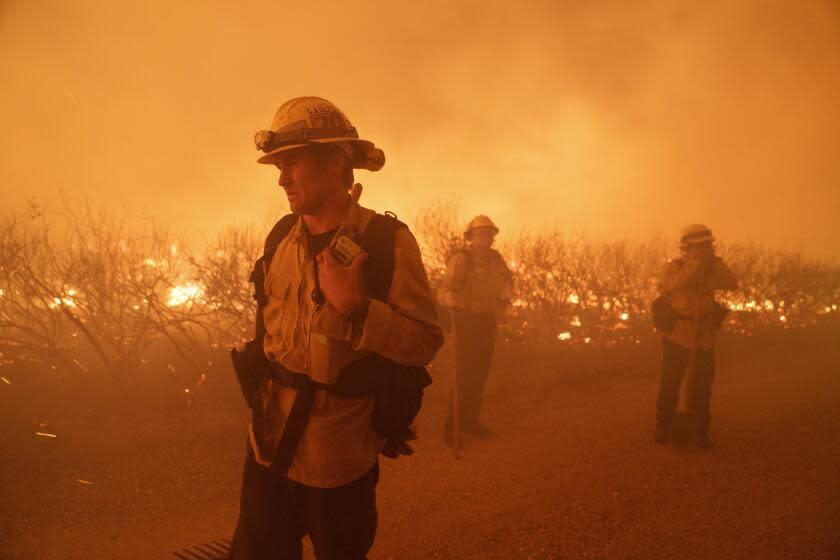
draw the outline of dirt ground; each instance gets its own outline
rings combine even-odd
[[[448,348],[431,369],[436,382],[430,389],[418,423],[420,436],[414,457],[384,461],[378,496],[380,527],[370,558],[593,559],[840,559],[840,335],[835,331],[785,333],[759,339],[724,337],[719,345],[717,378],[713,390],[713,449],[706,451],[657,446],[652,442],[653,405],[658,385],[658,350],[654,340],[636,347],[599,352],[562,352],[538,358],[502,347],[487,390],[484,419],[499,435],[493,440],[468,440],[460,462],[442,444],[441,431],[448,389]],[[1,479],[0,559],[170,559],[172,550],[231,535],[236,516],[247,415],[237,390],[223,368],[214,387],[190,406],[171,409],[130,407],[104,415],[95,411],[55,416],[42,429],[59,437],[39,437],[24,395],[12,385],[4,387]],[[65,397],[63,410],[74,411],[73,400]]]

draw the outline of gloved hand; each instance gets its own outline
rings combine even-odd
[[[413,448],[404,440],[387,439],[381,451],[381,454],[389,458],[394,459],[398,458],[400,455],[411,456],[414,452]]]
[[[386,439],[381,454],[389,458],[394,459],[398,458],[401,455],[409,456],[413,454],[415,450],[406,442],[408,441],[417,439],[417,435],[413,428],[410,428],[403,436]]]

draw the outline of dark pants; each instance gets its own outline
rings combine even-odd
[[[494,313],[478,313],[464,310],[452,309],[455,360],[459,379],[458,387],[460,420],[462,426],[473,426],[478,424],[483,392],[489,374],[497,330],[496,319]],[[446,430],[450,430],[452,425],[453,406],[450,402],[446,425]]]
[[[283,477],[257,463],[249,446],[244,469],[239,518],[230,553],[230,560],[298,560],[302,558],[302,538],[308,533],[318,560],[360,560],[365,558],[374,541],[377,524],[377,512],[375,502],[375,489],[379,475],[378,463],[358,480],[340,487],[323,489],[306,486]]]
[[[680,386],[688,365],[691,351],[667,339],[663,339],[663,364],[659,395],[657,402],[657,425],[661,428],[667,428],[672,422],[678,402]],[[695,374],[689,378],[689,384],[687,388],[687,400],[688,410],[697,417],[697,426],[700,433],[705,434],[708,430],[711,418],[710,411],[711,389],[715,371],[715,357],[713,349],[697,350]]]

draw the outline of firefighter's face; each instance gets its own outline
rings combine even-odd
[[[683,250],[686,256],[690,258],[697,258],[705,260],[714,256],[714,247],[712,243],[699,243],[686,246]]]
[[[316,212],[333,193],[336,187],[336,178],[330,166],[325,164],[312,150],[305,148],[299,148],[278,154],[275,161],[276,166],[280,172],[278,183],[285,191],[289,204],[290,209],[293,213],[310,214]]]
[[[496,232],[493,228],[487,227],[480,227],[472,230],[470,233],[469,242],[475,247],[481,249],[491,248],[494,243]]]

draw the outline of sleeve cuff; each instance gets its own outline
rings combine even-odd
[[[366,321],[369,311],[371,301],[369,297],[365,297],[359,307],[354,310],[348,315],[348,319],[354,324],[363,325]]]
[[[368,351],[377,352],[386,345],[391,332],[391,324],[394,316],[394,312],[388,304],[376,299],[370,299],[369,302],[367,316],[361,328],[361,333],[354,345],[354,350],[359,351]]]

